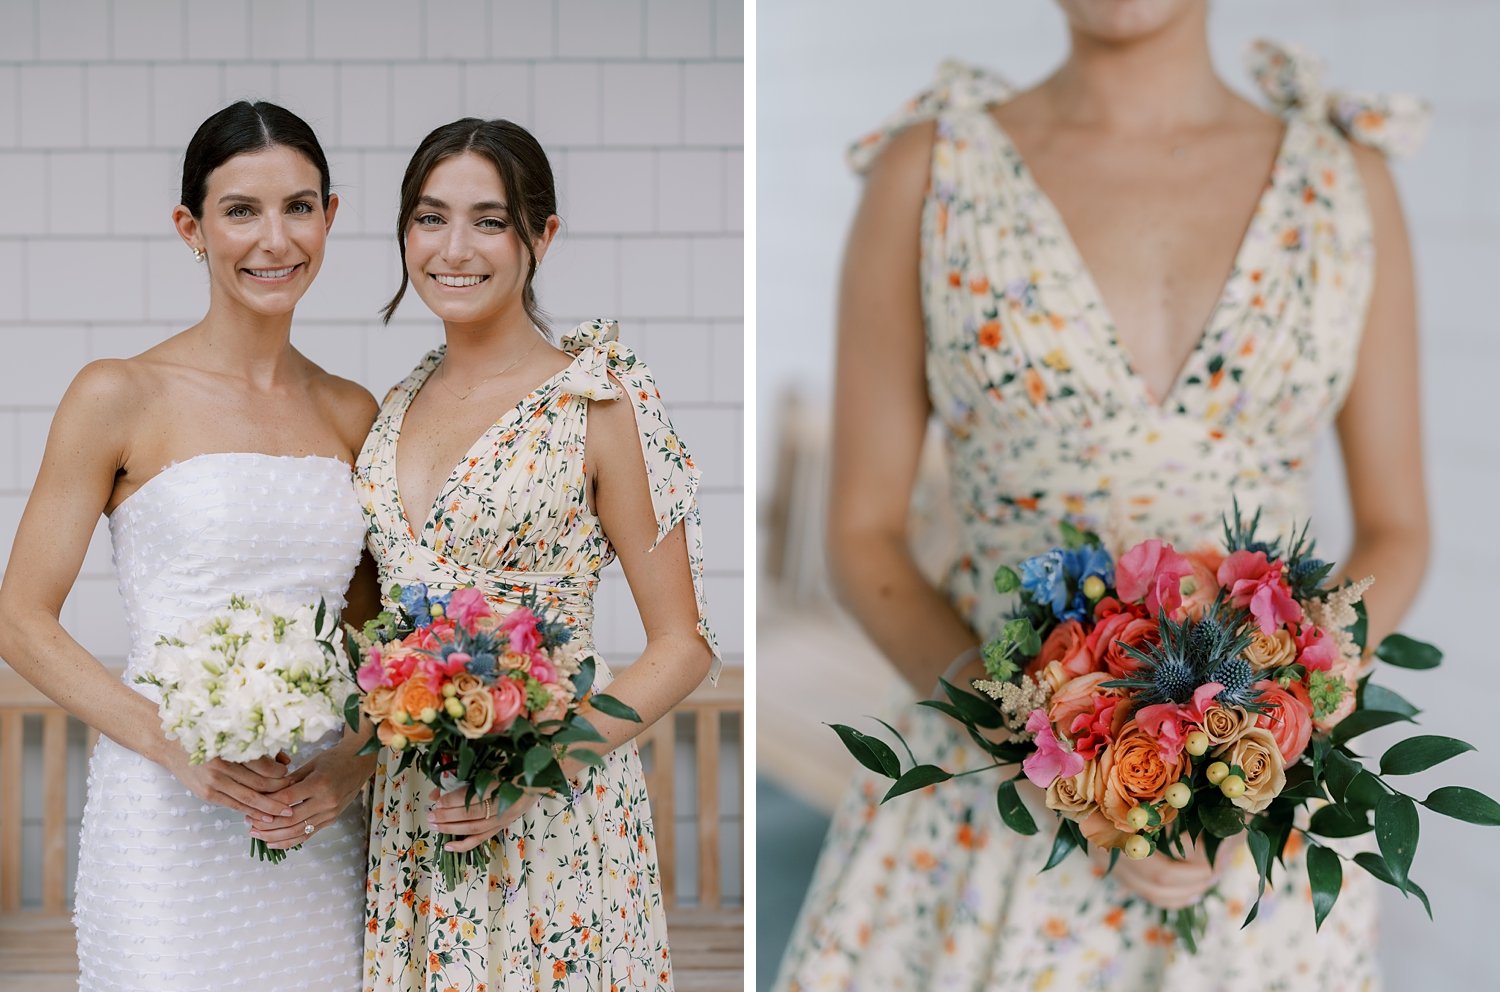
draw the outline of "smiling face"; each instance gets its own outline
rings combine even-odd
[[[1072,29],[1083,36],[1106,43],[1117,44],[1138,40],[1155,34],[1191,12],[1202,12],[1206,0],[1057,0]]]
[[[325,211],[320,198],[320,170],[299,151],[280,145],[232,156],[209,174],[201,218],[194,218],[186,206],[176,207],[173,220],[188,247],[205,249],[214,303],[263,316],[276,316],[291,313],[321,267],[327,234],[337,208],[337,197],[332,195]]]
[[[527,320],[522,293],[532,272],[532,259],[513,220],[498,169],[488,158],[469,151],[440,161],[428,174],[411,221],[406,230],[405,256],[408,279],[426,305],[447,324],[468,324]],[[560,223],[556,216],[548,217],[542,235],[531,243],[539,264]]]

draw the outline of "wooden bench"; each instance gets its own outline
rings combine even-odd
[[[77,965],[67,872],[70,835],[67,825],[69,742],[78,723],[12,671],[0,669],[0,991],[50,992],[76,989]],[[743,913],[738,905],[728,906],[723,896],[719,798],[721,727],[725,714],[743,715],[743,670],[726,667],[718,687],[703,685],[671,716],[648,729],[640,739],[654,815],[678,989],[684,992],[737,992],[743,986]],[[39,896],[23,904],[23,819],[26,790],[25,729],[27,720],[41,723],[41,884]],[[692,892],[679,891],[675,857],[679,809],[678,754],[690,746],[695,810],[689,818],[696,847],[697,882]],[[84,727],[86,748],[91,749],[98,734]],[[739,850],[743,851],[743,816],[739,817]],[[743,795],[742,782],[734,782],[735,790]]]

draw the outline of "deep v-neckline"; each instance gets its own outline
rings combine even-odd
[[[1196,361],[1215,334],[1225,310],[1240,296],[1235,290],[1250,268],[1246,263],[1251,250],[1262,240],[1258,229],[1268,214],[1291,150],[1298,119],[1294,116],[1283,119],[1283,129],[1269,170],[1251,214],[1243,228],[1229,270],[1191,349],[1185,354],[1162,396],[1156,398],[1118,334],[1115,318],[1099,287],[1060,210],[1038,181],[1022,153],[993,112],[997,103],[982,106],[980,114],[1014,163],[1014,173],[1039,204],[1076,269],[1077,277],[1090,307],[1099,315],[1105,348],[1115,357],[1125,378],[1132,383],[1144,405],[1159,413],[1175,408]]]
[[[549,376],[501,413],[500,417],[489,425],[463,453],[435,492],[419,528],[414,525],[400,487],[399,474],[399,445],[407,412],[431,376],[446,358],[446,346],[439,346],[415,371],[403,391],[404,398],[391,420],[389,433],[391,484],[395,509],[407,531],[420,544],[425,544],[425,532],[461,475],[466,465],[489,445],[493,435],[510,422],[522,416],[530,404],[578,363],[579,357],[575,355],[568,365]]]

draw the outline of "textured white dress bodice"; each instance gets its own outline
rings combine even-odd
[[[91,757],[75,896],[81,989],[90,992],[231,990],[331,992],[359,989],[367,815],[357,802],[278,866],[253,860],[242,814],[200,801],[161,767],[103,737]],[[175,632],[182,622],[224,607],[233,594],[341,605],[362,549],[365,526],[351,487],[349,465],[328,457],[298,458],[249,453],[211,453],[171,465],[120,505],[109,520],[114,556],[132,642],[124,681],[147,696],[155,690],[134,684],[158,635]],[[302,748],[293,763],[301,763],[338,738]]]

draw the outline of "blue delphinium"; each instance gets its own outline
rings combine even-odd
[[[1114,585],[1114,565],[1110,554],[1103,548],[1096,545],[1085,545],[1078,548],[1063,551],[1065,573],[1070,583],[1079,589],[1089,577],[1097,576],[1108,586]]]
[[[430,624],[432,620],[428,605],[427,586],[423,583],[418,582],[402,587],[399,600],[399,605],[412,620],[413,624],[418,627]]]
[[[1020,565],[1021,588],[1037,602],[1049,605],[1055,615],[1059,615],[1068,607],[1069,593],[1065,570],[1065,552],[1060,549],[1054,549],[1024,560]]]

